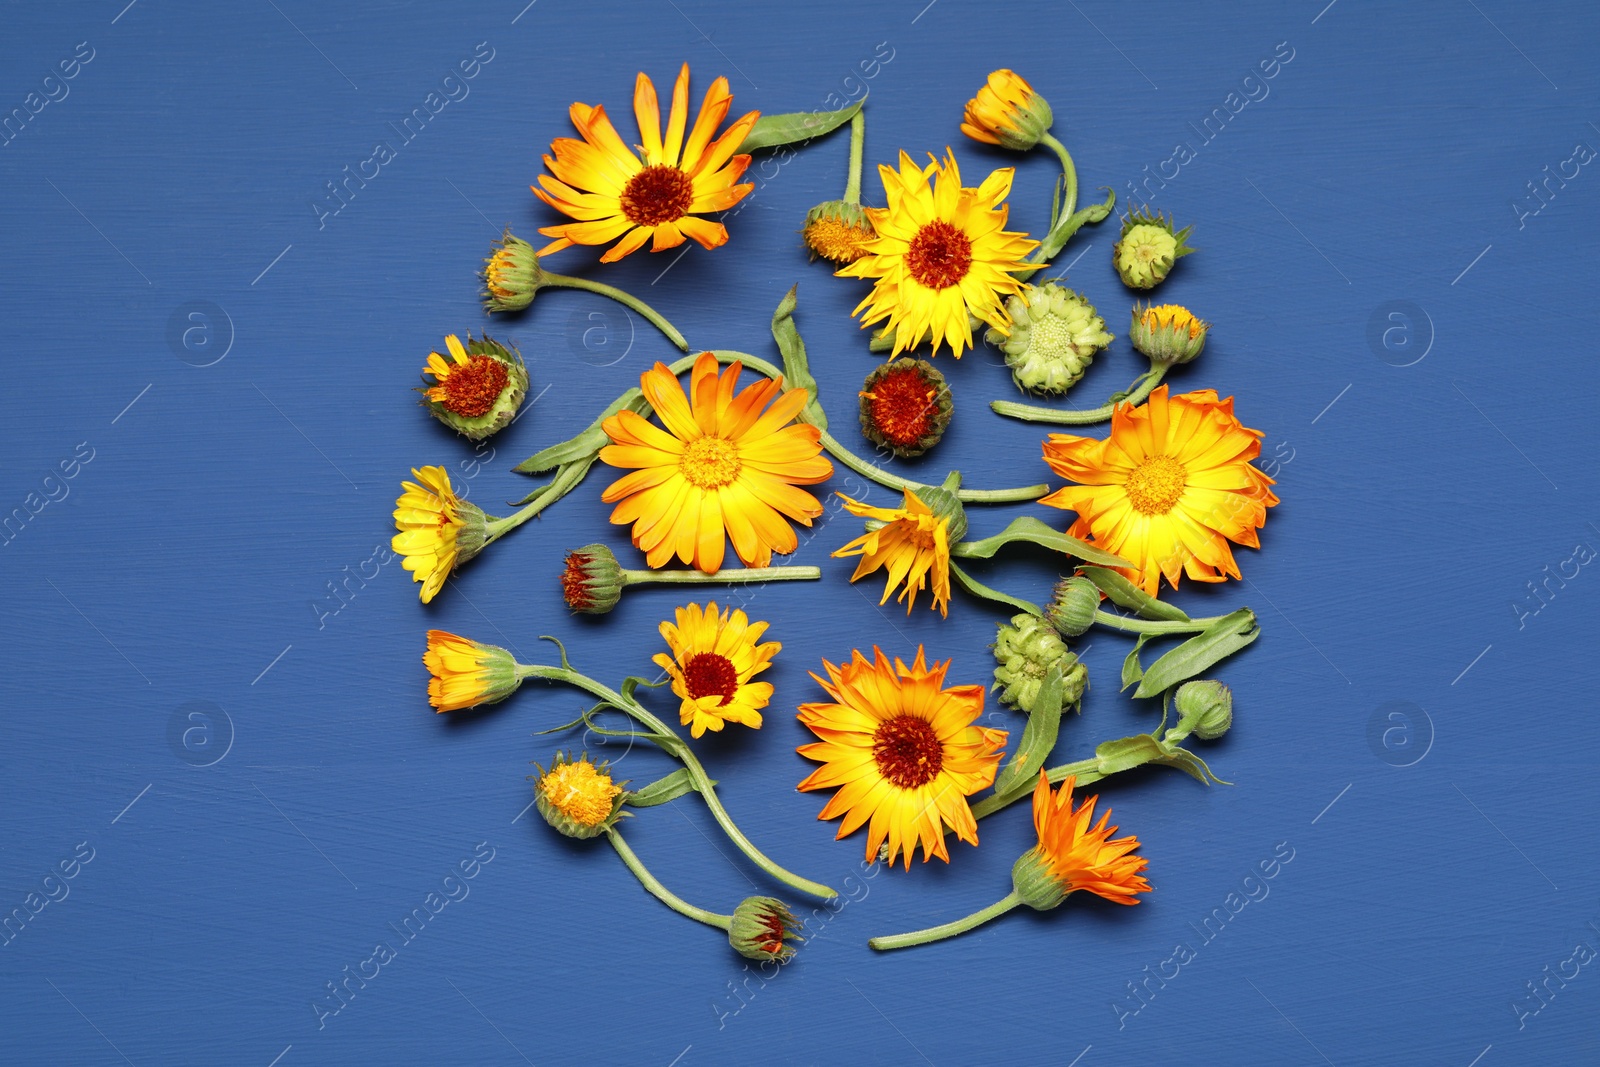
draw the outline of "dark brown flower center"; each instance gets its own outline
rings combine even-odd
[[[622,212],[629,221],[641,226],[653,226],[677,220],[688,213],[693,200],[693,189],[690,177],[677,167],[659,164],[646,167],[629,180],[620,197]]]
[[[910,243],[907,255],[908,270],[918,282],[931,289],[942,289],[957,284],[967,273],[972,263],[972,244],[966,234],[951,224],[942,220],[935,220],[922,227]]]
[[[476,418],[486,414],[491,410],[509,380],[508,370],[500,361],[486,355],[475,355],[465,365],[453,365],[443,384],[445,396],[441,403],[446,410],[464,418]]]
[[[683,664],[682,671],[690,699],[717,696],[721,697],[719,706],[726,706],[736,694],[738,689],[737,671],[729,659],[717,653],[696,653]]]
[[[909,365],[884,374],[864,396],[869,400],[869,416],[880,435],[897,446],[907,448],[920,443],[932,428],[937,391],[916,366]]]
[[[893,785],[905,789],[919,787],[934,779],[941,770],[944,756],[942,744],[931,724],[925,720],[911,715],[902,715],[882,723],[875,732],[872,753],[880,773]]]

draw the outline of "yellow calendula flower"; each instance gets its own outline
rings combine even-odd
[[[963,841],[977,844],[976,822],[965,798],[993,784],[1008,732],[977,725],[986,692],[980,684],[943,688],[949,660],[928,667],[921,647],[910,667],[896,657],[892,664],[879,648],[870,662],[857,650],[842,668],[824,661],[827,679],[811,674],[834,702],[801,704],[798,719],[821,739],[798,749],[800,755],[824,763],[797,786],[801,791],[838,788],[818,817],[823,820],[844,816],[836,837],[842,838],[867,824],[866,858],[872,860],[887,840],[889,863],[903,855],[907,869],[919,843],[925,860],[936,857],[949,862],[944,833],[948,827]]]
[[[473,440],[488,437],[514,420],[528,387],[528,374],[520,356],[514,349],[485,337],[474,340],[469,333],[465,346],[457,335],[452,334],[445,337],[448,355],[430,352],[423,374],[433,378],[434,384],[422,391],[432,414],[442,422]]]
[[[973,343],[970,319],[976,317],[1004,335],[1012,323],[1003,300],[1021,288],[1011,273],[1039,267],[1023,260],[1038,244],[1023,233],[1003,230],[1009,209],[1001,203],[1009,193],[1014,171],[1007,167],[992,172],[977,189],[963,187],[953,152],[944,159],[920,168],[902,151],[898,169],[880,166],[888,207],[864,209],[878,236],[862,245],[867,254],[837,271],[838,276],[874,279],[874,289],[855,309],[865,327],[886,319],[894,338],[893,356],[931,335],[934,353],[947,343],[957,358]]]
[[[613,524],[632,524],[632,544],[646,552],[649,567],[660,568],[675,556],[711,575],[721,568],[728,539],[746,566],[768,567],[773,553],[792,553],[799,542],[785,517],[809,526],[824,510],[814,496],[796,486],[823,482],[833,474],[832,464],[822,456],[819,429],[791,422],[811,399],[806,389],[784,391],[781,380],[762,379],[734,395],[742,365],[735,361],[719,377],[717,359],[709,351],[698,358],[692,370],[689,396],[670,369],[660,362],[641,375],[641,390],[666,427],[662,429],[626,408],[601,424],[612,443],[600,451],[599,458],[611,466],[633,470],[604,490],[601,500],[617,504],[610,517]]]
[[[521,677],[514,657],[506,649],[482,643],[443,630],[430,630],[427,635],[427,646],[423,659],[432,676],[429,682],[429,701],[437,712],[453,711],[502,701],[520,687]]]
[[[549,824],[566,836],[583,839],[599,836],[621,819],[625,789],[613,780],[606,763],[592,764],[585,753],[575,760],[566,754],[557,752],[548,771],[535,762],[540,774],[534,776],[535,806]]]
[[[750,680],[765,670],[783,646],[777,642],[757,643],[769,625],[765,622],[751,622],[742,610],[720,610],[714,601],[703,607],[694,603],[676,610],[674,622],[662,622],[659,631],[671,650],[671,655],[657,653],[652,660],[670,675],[672,692],[680,699],[680,721],[698,739],[706,730],[721,731],[728,721],[758,729],[762,724],[761,709],[767,706],[773,693],[772,684]]]
[[[1104,440],[1052,433],[1043,446],[1045,460],[1056,474],[1083,484],[1065,487],[1043,498],[1041,503],[1077,512],[1078,518],[1067,531],[1136,564],[1123,574],[1154,596],[1163,577],[1176,589],[1181,574],[1206,583],[1241,577],[1228,542],[1260,547],[1257,531],[1278,499],[1270,489],[1275,481],[1251,463],[1259,454],[1262,432],[1244,427],[1233,413],[1233,398],[1221,400],[1213,389],[1168,397],[1168,387],[1162,384],[1141,407],[1123,403],[1113,413],[1110,437]]]
[[[977,141],[1023,151],[1033,148],[1053,123],[1053,113],[1049,103],[1024,79],[1007,68],[989,73],[986,83],[966,105],[961,131]]]
[[[540,176],[535,195],[555,209],[580,221],[540,228],[539,233],[556,239],[537,252],[543,257],[576,244],[599,245],[621,238],[600,259],[614,263],[652,239],[652,252],[677,247],[688,237],[710,250],[727,242],[726,227],[697,215],[730,209],[753,189],[753,184],[736,184],[751,160],[747,154],[734,154],[760,116],[755,110],[743,115],[713,141],[717,128],[729,113],[732,97],[726,77],[718,77],[705,95],[696,121],[685,140],[688,111],[689,67],[685,63],[676,81],[665,136],[661,133],[659,104],[653,82],[641,71],[635,84],[634,109],[642,145],[642,158],[617,133],[602,107],[573,103],[569,114],[582,139],[558,138],[544,161],[551,174]]]
[[[482,549],[487,537],[487,519],[482,510],[458,497],[453,491],[448,474],[441,465],[412,469],[418,483],[405,482],[393,514],[399,532],[392,540],[392,549],[403,556],[402,568],[413,573],[415,581],[422,583],[420,598],[423,603],[430,602],[456,567],[470,559]]]
[[[951,544],[965,533],[965,516],[959,516],[959,532],[951,529],[955,516],[940,515],[913,491],[906,490],[901,508],[877,508],[838,494],[851,514],[884,522],[882,527],[870,531],[832,553],[833,558],[860,556],[852,582],[882,568],[888,575],[881,605],[899,588],[909,615],[922,588],[931,586],[933,607],[946,617],[950,594],[949,570]]]

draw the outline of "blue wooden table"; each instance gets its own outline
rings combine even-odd
[[[0,292],[8,355],[0,482],[5,587],[0,867],[0,1062],[23,1064],[599,1063],[1442,1065],[1600,1062],[1600,862],[1594,850],[1599,521],[1594,314],[1599,13],[1587,6],[1468,0],[1211,5],[819,3],[783,8],[703,0],[607,5],[497,0],[455,15],[425,4],[98,2],[10,6],[0,49],[0,165],[6,245]],[[539,660],[548,633],[602,681],[653,671],[657,623],[690,597],[669,587],[633,591],[609,617],[570,616],[555,583],[566,550],[602,539],[642,566],[599,498],[605,471],[472,564],[427,608],[388,547],[393,501],[411,466],[441,464],[491,513],[535,485],[510,467],[581,428],[671,346],[640,319],[591,294],[547,291],[526,315],[487,322],[473,274],[505,225],[528,237],[558,219],[528,192],[573,100],[605,104],[629,135],[634,72],[667,81],[686,60],[700,88],[726,74],[738,113],[825,109],[868,93],[867,162],[955,149],[967,174],[1017,165],[1012,223],[1042,230],[1056,162],[973,144],[958,133],[962,105],[992,68],[1014,67],[1048,97],[1084,183],[1174,214],[1198,247],[1159,293],[1216,323],[1206,353],[1172,382],[1234,395],[1282,495],[1238,581],[1174,595],[1193,614],[1254,606],[1265,634],[1216,673],[1235,689],[1236,727],[1202,751],[1229,788],[1157,769],[1108,780],[1101,799],[1142,843],[1155,891],[1135,909],[1078,900],[925,949],[874,956],[866,939],[959,917],[1000,897],[1033,831],[1022,807],[984,822],[981,846],[906,873],[864,865],[860,834],[838,843],[807,793],[794,705],[821,697],[807,673],[860,647],[953,659],[951,682],[986,683],[999,610],[958,593],[948,618],[876,606],[881,587],[828,555],[860,530],[834,507],[792,559],[824,568],[823,582],[763,587],[745,606],[783,643],[767,725],[696,742],[740,825],[788,867],[847,889],[791,965],[765,974],[646,896],[603,843],[560,839],[528,809],[530,762],[585,744],[639,783],[670,769],[664,757],[580,734],[532,736],[583,711],[581,694],[536,684],[485,714],[433,715],[419,658],[430,626],[466,633]],[[849,440],[860,381],[877,362],[849,314],[863,288],[809,261],[795,234],[807,209],[843,190],[843,131],[789,156],[758,156],[728,245],[599,264],[579,247],[549,264],[641,294],[699,345],[775,356],[767,320],[791,284],[828,415]],[[525,353],[536,401],[514,426],[476,449],[427,418],[410,389],[443,335],[488,330]],[[1016,395],[998,355],[982,345],[958,363],[941,354],[958,409],[945,443],[904,470],[935,483],[957,466],[976,487],[1044,481],[1040,428],[994,417],[986,402]],[[721,909],[776,886],[734,854],[692,796],[632,819],[628,839],[682,896]],[[1120,335],[1073,395],[1095,404],[1143,367],[1123,337],[1129,298],[1110,266],[1115,220],[1083,230],[1058,260]],[[1116,684],[1128,641],[1096,630],[1083,649],[1093,688],[1062,734],[1058,763],[1154,723]],[[982,570],[991,584],[1042,597],[1061,562],[1028,552]],[[1050,508],[972,509],[978,537],[1025,513],[1064,523]],[[991,697],[986,724],[1021,728]]]

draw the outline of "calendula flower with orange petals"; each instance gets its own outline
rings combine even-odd
[[[1259,548],[1258,530],[1265,524],[1266,510],[1279,502],[1270,488],[1275,481],[1250,462],[1259,456],[1262,432],[1244,427],[1233,413],[1233,397],[1222,401],[1213,389],[1172,396],[1164,384],[1153,391],[1145,405],[1120,404],[1113,413],[1110,437],[1104,440],[1053,433],[1043,445],[1044,459],[1055,473],[1078,482],[1042,498],[1041,503],[1074,511],[1078,516],[1068,532],[1136,564],[1123,574],[1154,596],[1163,577],[1176,589],[1181,575],[1206,583],[1241,577],[1229,541]]]
[[[611,466],[634,469],[604,490],[601,500],[617,504],[610,521],[633,526],[632,543],[647,553],[648,566],[659,569],[674,556],[710,575],[721,569],[727,539],[746,566],[767,567],[773,553],[792,553],[799,543],[786,518],[808,525],[824,511],[818,499],[796,486],[820,483],[833,475],[833,465],[821,455],[820,432],[816,427],[791,423],[811,399],[806,389],[784,390],[781,379],[762,379],[734,395],[742,365],[735,361],[719,376],[717,358],[707,351],[692,367],[689,395],[666,365],[659,363],[641,375],[641,389],[666,429],[625,408],[601,424],[612,443],[600,451],[599,458]]]
[[[578,221],[540,228],[539,233],[556,239],[537,252],[543,257],[576,244],[598,245],[617,240],[600,261],[615,262],[652,240],[652,252],[670,249],[691,238],[709,250],[729,240],[725,226],[698,216],[731,208],[753,189],[753,184],[736,184],[751,160],[748,154],[734,154],[760,116],[751,110],[713,139],[733,102],[727,78],[718,76],[705,95],[696,122],[685,138],[688,117],[689,67],[684,64],[675,83],[665,134],[661,132],[659,103],[653,82],[642,71],[635,82],[634,109],[642,145],[638,154],[621,139],[602,106],[573,103],[569,114],[582,139],[560,138],[552,142],[552,155],[543,156],[550,175],[541,175],[533,191],[543,202]]]

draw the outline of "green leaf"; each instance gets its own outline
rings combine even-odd
[[[1013,757],[995,782],[994,789],[996,793],[1004,793],[1035,777],[1056,745],[1063,708],[1063,672],[1060,666],[1052,666],[1042,682],[1038,699],[1029,717]]]
[[[1124,690],[1141,681],[1145,673],[1139,659],[1139,653],[1146,642],[1150,639],[1151,635],[1140,634],[1125,660],[1122,668],[1121,679],[1121,689]]]
[[[1104,202],[1090,205],[1063,219],[1057,218],[1042,243],[1042,255],[1038,258],[1050,258],[1058,253],[1084,223],[1094,224],[1103,221],[1111,212],[1115,204],[1115,192],[1103,186],[1109,194]]]
[[[736,150],[737,155],[762,149],[803,142],[827,133],[847,123],[861,110],[866,98],[864,97],[846,108],[829,112],[800,112],[761,116]]]
[[[1121,558],[1078,539],[1055,530],[1034,517],[1025,516],[1015,520],[999,533],[978,541],[964,542],[951,551],[963,558],[991,558],[1000,547],[1016,541],[1026,541],[1076,557],[1090,563],[1111,567],[1130,568],[1134,565]]]
[[[1039,605],[1016,598],[987,586],[978,581],[953,562],[949,565],[951,574],[962,588],[974,595],[1011,606],[1034,615],[1042,615]]]
[[[820,405],[818,384],[810,371],[806,349],[793,318],[793,313],[797,305],[797,284],[788,291],[778,306],[772,318],[771,328],[774,338],[783,357],[785,384],[791,388],[802,388],[809,392],[811,399],[802,413],[802,421],[825,431],[828,425],[827,418]]]
[[[630,791],[625,802],[629,807],[648,807],[663,804],[696,790],[696,785],[692,776],[687,768],[680,768],[638,790]],[[711,781],[712,787],[717,783]]]
[[[1085,567],[1078,570],[1080,574],[1088,578],[1114,603],[1146,619],[1185,622],[1190,621],[1189,616],[1176,606],[1160,601],[1146,593],[1119,573],[1100,567]]]
[[[1099,773],[1104,776],[1134,768],[1165,757],[1166,752],[1155,738],[1147,733],[1101,743],[1095,750]]]
[[[1183,748],[1169,747],[1166,756],[1152,761],[1157,763],[1178,768],[1188,773],[1204,784],[1218,784],[1229,785],[1233,784],[1216,777],[1203,759]]]
[[[642,415],[650,408],[640,389],[636,387],[626,391],[604,411],[588,428],[569,440],[545,449],[512,468],[517,473],[536,474],[595,455],[610,442],[601,425],[605,420],[625,408]]]
[[[666,678],[653,682],[637,676],[628,676],[623,681],[619,691],[625,698],[634,699],[634,693],[640,685],[650,689],[659,688],[667,683],[670,679]]]
[[[1164,654],[1146,671],[1134,696],[1140,698],[1156,695],[1173,685],[1196,676],[1228,656],[1251,644],[1260,634],[1254,612],[1248,608],[1243,608],[1221,618],[1205,630]]]

